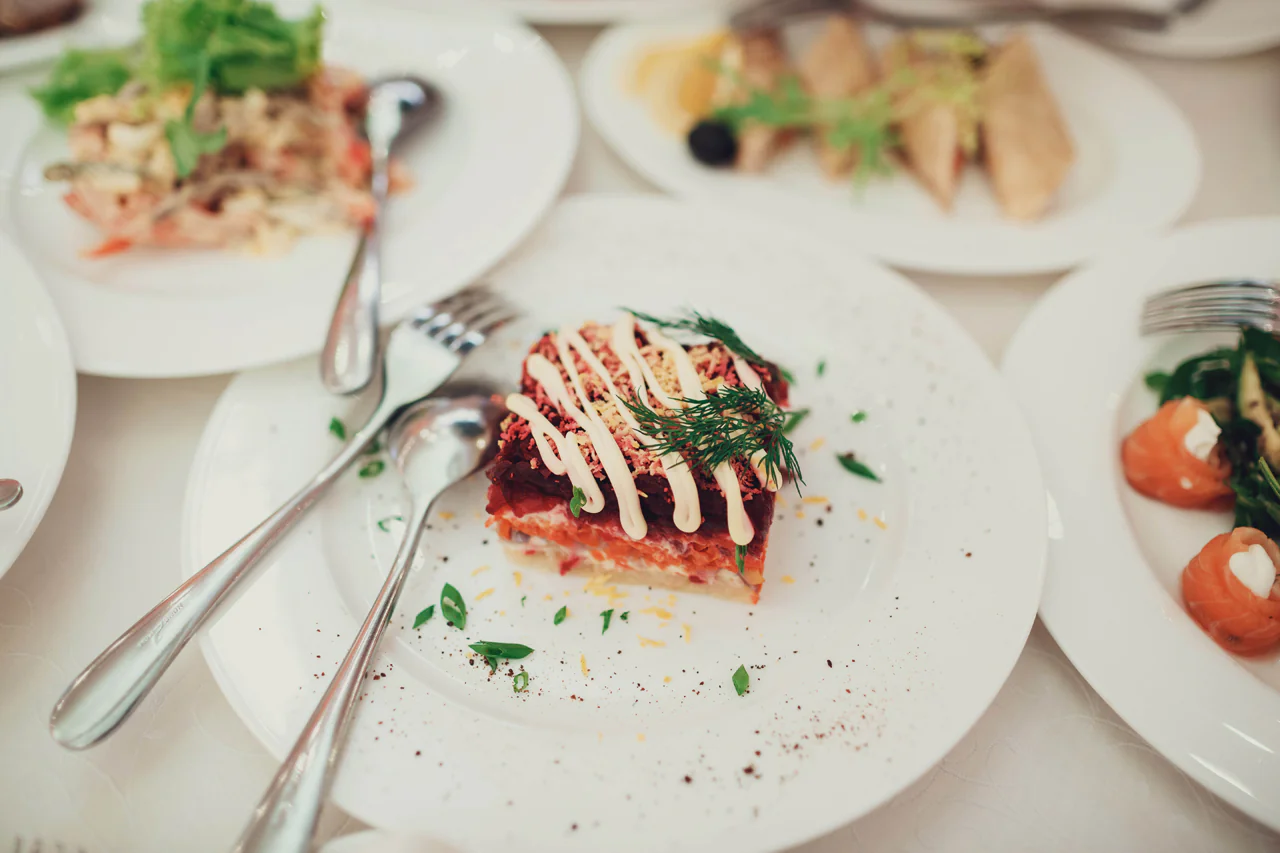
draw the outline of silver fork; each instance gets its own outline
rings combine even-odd
[[[905,29],[958,28],[997,24],[1040,22],[1065,25],[1090,26],[1108,26],[1150,31],[1164,31],[1180,17],[1190,13],[1210,0],[1183,0],[1170,12],[1151,12],[1115,5],[1099,5],[1064,7],[1047,7],[1029,3],[979,6],[962,14],[940,15],[897,13],[867,0],[761,0],[734,13],[729,19],[733,30],[744,31],[773,27],[795,18],[823,14],[846,14]]]
[[[150,691],[187,642],[291,527],[365,450],[399,411],[437,390],[455,371],[464,357],[503,324],[516,316],[516,311],[485,285],[474,285],[421,309],[393,329],[385,352],[379,401],[368,421],[351,438],[331,462],[275,512],[173,592],[115,641],[73,681],[51,712],[50,727],[54,739],[67,748],[89,748],[115,730]]]
[[[1196,332],[1253,327],[1275,333],[1280,327],[1280,280],[1239,279],[1196,284],[1172,289],[1156,294],[1145,301],[1140,323],[1140,334],[1147,335]]]

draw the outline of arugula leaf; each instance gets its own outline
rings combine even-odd
[[[614,611],[612,608],[604,611],[600,614],[603,619],[602,634],[606,632],[610,626],[611,621]]]
[[[1159,396],[1163,396],[1164,390],[1167,386],[1172,376],[1164,371],[1155,371],[1147,373],[1144,377],[1144,382],[1145,386]]]
[[[567,606],[563,606],[555,613],[553,620],[553,624],[558,626],[560,624],[564,621],[567,615]]]
[[[465,629],[467,617],[467,610],[464,599],[452,584],[445,583],[442,589],[440,603],[442,615],[459,630]]]
[[[870,468],[856,459],[853,453],[837,454],[837,459],[842,466],[849,472],[861,477],[872,480],[876,482],[881,482],[880,477]]]
[[[747,546],[741,545],[735,545],[735,561],[740,575],[745,575],[745,557],[748,549]]]
[[[37,101],[48,118],[61,123],[69,123],[73,120],[76,105],[99,95],[115,95],[133,74],[130,52],[122,50],[73,50],[66,52],[60,57],[44,84],[29,90],[30,95]]]
[[[492,671],[496,671],[499,659],[508,659],[515,660],[524,658],[533,652],[533,648],[520,644],[484,641],[470,644],[469,648],[486,659],[490,666]]]
[[[749,675],[744,665],[740,665],[738,669],[733,674],[732,679],[732,683],[738,696],[742,696],[749,691]]]
[[[347,436],[346,428],[343,421],[336,417],[332,417],[328,428],[330,433],[340,440],[345,441]]]
[[[435,604],[428,606],[417,614],[412,627],[416,629],[431,619],[434,614],[435,608]]]
[[[584,491],[579,487],[574,485],[570,503],[570,509],[574,518],[579,518],[582,508],[586,502],[586,497]]]
[[[513,691],[518,693],[527,691],[529,682],[529,676],[527,672],[523,671],[516,673],[513,677]]]
[[[1183,361],[1166,380],[1160,392],[1160,403],[1189,396],[1204,400],[1220,397],[1234,397],[1240,362],[1240,351],[1233,348],[1221,348]]]

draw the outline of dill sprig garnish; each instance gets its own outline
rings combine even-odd
[[[797,491],[803,480],[792,442],[783,434],[789,415],[761,390],[736,387],[722,387],[702,400],[685,399],[683,408],[673,411],[655,411],[634,398],[622,400],[637,422],[639,429],[657,442],[651,449],[659,455],[678,453],[708,476],[721,464],[738,457],[749,459],[757,453],[764,453],[759,465],[771,481],[781,483],[785,472],[795,478]]]
[[[766,361],[743,341],[732,327],[722,321],[699,312],[693,309],[686,309],[685,316],[669,319],[659,318],[649,314],[630,309],[624,309],[638,319],[664,329],[685,331],[717,340],[732,352],[749,361],[759,365],[767,365]]]

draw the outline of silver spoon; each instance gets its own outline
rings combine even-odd
[[[258,805],[249,824],[234,848],[235,853],[305,853],[308,849],[344,745],[346,732],[365,674],[393,612],[413,562],[431,506],[440,494],[487,463],[496,449],[499,426],[507,411],[490,396],[477,395],[426,401],[405,411],[392,426],[388,441],[390,454],[412,495],[412,511],[404,536],[389,574],[339,670]]]
[[[375,81],[370,88],[363,131],[370,142],[372,163],[371,189],[375,205],[373,218],[362,235],[336,307],[321,356],[321,377],[326,390],[336,394],[352,394],[365,388],[373,378],[379,363],[378,310],[381,297],[381,226],[388,193],[388,168],[391,150],[395,144],[439,115],[444,102],[443,95],[435,86],[417,77],[407,75]]]
[[[23,487],[19,481],[11,479],[0,479],[0,511],[6,510],[11,508],[17,504],[23,496]]]

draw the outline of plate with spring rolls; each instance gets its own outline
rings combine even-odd
[[[1168,226],[1179,218],[1194,195],[1200,176],[1199,152],[1187,122],[1164,95],[1124,62],[1073,36],[1048,28],[902,32],[834,16],[751,33],[731,33],[711,17],[679,24],[626,25],[609,30],[593,45],[580,75],[587,116],[620,155],[649,180],[674,193],[708,199],[790,222],[899,266],[956,274],[1016,274],[1059,270]]]
[[[1204,223],[1141,243],[1070,275],[1041,302],[1016,335],[1007,352],[1003,368],[1032,423],[1056,512],[1051,514],[1050,568],[1040,615],[1072,663],[1124,720],[1173,763],[1229,803],[1274,829],[1280,829],[1280,745],[1275,722],[1280,716],[1280,478],[1280,340],[1262,331],[1139,338],[1138,321],[1143,300],[1158,291],[1200,281],[1274,277],[1280,273],[1280,218]]]
[[[458,850],[784,850],[868,812],[935,765],[985,711],[1021,652],[1038,604],[1045,539],[1043,494],[1030,441],[996,371],[949,316],[898,274],[828,241],[730,212],[652,194],[569,198],[490,280],[524,314],[468,356],[457,381],[487,381],[507,408],[494,460],[435,505],[420,552],[359,705],[332,797],[346,812],[381,829],[426,833]],[[270,566],[202,640],[205,657],[232,706],[273,754],[288,750],[368,608],[404,532],[405,494],[391,459],[371,451],[267,558]],[[371,400],[337,400],[317,386],[312,363],[296,362],[236,376],[215,409],[194,460],[184,515],[183,573],[196,571],[334,451]],[[802,275],[820,298],[794,299],[787,290]]]
[[[372,217],[371,150],[361,131],[371,82],[383,76],[413,74],[439,88],[443,104],[437,118],[395,147],[389,168],[391,193],[382,222],[382,322],[392,322],[425,299],[475,279],[528,232],[559,192],[576,149],[578,121],[570,80],[549,46],[530,29],[491,13],[361,10],[340,3],[328,11],[303,0],[148,0],[137,8],[143,36],[134,48],[68,51],[32,89],[0,97],[0,229],[14,235],[60,308],[80,372],[131,377],[183,376],[227,372],[318,351],[362,229]]]

